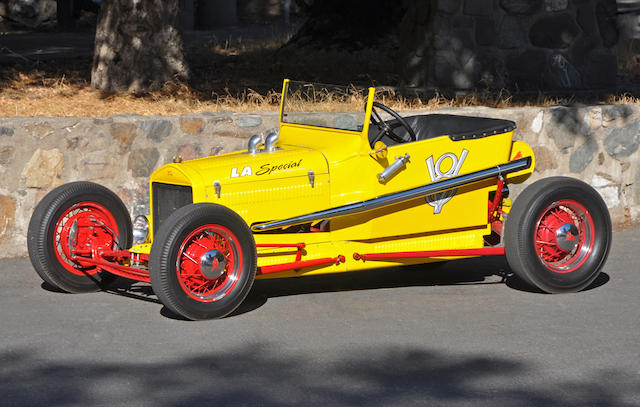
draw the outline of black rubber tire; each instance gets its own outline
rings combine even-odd
[[[60,216],[73,205],[80,202],[95,202],[105,207],[115,219],[118,227],[118,234],[119,250],[128,249],[132,243],[132,224],[128,210],[120,198],[107,188],[91,182],[74,182],[57,187],[47,194],[37,205],[30,220],[27,237],[27,241],[29,256],[34,269],[45,282],[66,292],[75,293],[90,292],[99,290],[114,280],[116,276],[106,272],[101,272],[91,275],[76,275],[65,269],[56,256],[53,243],[55,226]]]
[[[584,182],[569,177],[553,177],[540,180],[530,185],[517,197],[506,220],[504,238],[506,258],[515,275],[525,282],[547,293],[577,292],[589,286],[597,277],[606,260],[611,246],[612,236],[610,215],[605,203],[597,191]],[[560,200],[570,200],[581,204],[588,212],[593,222],[593,246],[581,264],[577,264],[573,271],[562,273],[556,272],[545,265],[536,252],[535,243],[536,224],[547,208]]]
[[[162,304],[175,313],[191,320],[201,320],[221,318],[233,312],[243,301],[252,287],[257,269],[257,258],[256,247],[253,235],[245,222],[238,214],[221,205],[209,203],[199,203],[185,206],[172,213],[161,225],[155,236],[150,255],[149,267],[152,287]],[[205,302],[192,298],[181,286],[176,268],[178,253],[182,244],[192,232],[203,226],[212,224],[221,226],[229,230],[237,239],[242,258],[242,265],[240,269],[237,283],[225,296],[212,302]]]

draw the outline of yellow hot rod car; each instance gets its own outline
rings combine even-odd
[[[33,266],[44,281],[70,293],[97,290],[117,276],[151,283],[154,292],[167,308],[191,320],[217,318],[230,314],[246,297],[255,278],[303,276],[440,261],[470,256],[505,255],[514,273],[528,284],[550,293],[580,291],[596,278],[606,259],[611,243],[611,225],[608,210],[599,194],[586,183],[566,177],[545,178],[528,186],[511,205],[508,184],[524,182],[534,170],[534,152],[525,142],[512,140],[516,123],[506,120],[438,114],[404,117],[375,100],[375,88],[362,92],[363,112],[333,111],[330,106],[316,112],[313,103],[301,103],[299,95],[322,90],[324,86],[284,80],[278,129],[266,136],[253,135],[244,151],[165,165],[154,172],[150,180],[150,216],[137,216],[133,222],[123,202],[112,192],[96,183],[76,182],[55,188],[36,206],[28,230],[28,249]]]

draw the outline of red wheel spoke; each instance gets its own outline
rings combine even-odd
[[[586,261],[592,249],[594,240],[593,221],[585,207],[576,201],[570,200],[562,200],[552,204],[542,212],[536,226],[534,242],[540,261],[553,272],[564,273],[573,271]]]
[[[195,244],[203,248],[208,249],[207,246],[206,246],[202,244],[197,241],[194,241],[194,245]]]
[[[546,224],[542,223],[540,226],[550,231],[553,231],[553,229],[552,229],[548,226]]]
[[[563,222],[566,221],[555,212],[557,211],[551,211],[550,210],[549,215],[553,216],[559,220],[559,221]]]
[[[183,256],[187,258],[189,260],[193,262],[194,264],[198,265],[200,264],[186,253],[183,253]]]
[[[178,268],[177,273],[179,281],[184,291],[195,300],[202,302],[212,302],[223,298],[237,282],[241,268],[240,247],[236,237],[230,230],[219,225],[206,225],[198,228],[188,235],[183,242],[178,254]],[[219,267],[209,279],[204,273],[212,272],[212,270],[203,271],[201,264],[196,259],[212,256],[220,256],[225,260],[217,260],[214,267]],[[188,259],[191,263],[184,264],[182,259]],[[224,265],[217,262],[219,261],[224,261]]]
[[[210,282],[212,281],[206,281],[202,283],[195,287],[193,288],[196,290],[200,289],[205,286],[212,283]]]
[[[61,215],[55,227],[54,238],[53,242],[55,253],[62,266],[72,273],[84,276],[94,274],[98,271],[94,266],[84,267],[74,261],[76,252],[85,254],[86,250],[76,249],[82,247],[94,249],[113,250],[117,248],[118,229],[116,221],[108,210],[103,206],[95,202],[80,202],[71,207]],[[75,247],[70,247],[69,243],[71,230],[73,224],[76,229]],[[99,228],[94,228],[97,223]]]
[[[181,273],[181,276],[188,277],[201,276],[201,273],[199,272],[195,273]]]

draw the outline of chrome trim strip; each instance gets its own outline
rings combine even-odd
[[[497,176],[524,170],[531,166],[531,156],[471,173],[457,176],[433,183],[400,192],[385,195],[368,200],[354,203],[295,217],[277,221],[253,225],[251,229],[256,232],[276,229],[319,220],[335,218],[341,216],[355,214],[372,210],[417,198],[441,192]]]

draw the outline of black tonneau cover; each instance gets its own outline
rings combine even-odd
[[[455,141],[469,139],[481,138],[492,135],[501,134],[512,131],[516,128],[515,122],[509,120],[489,118],[440,114],[430,114],[432,115],[414,116],[415,126],[412,124],[413,128],[425,133],[426,138],[436,137],[444,135],[448,136]],[[417,139],[421,139],[419,135]]]
[[[405,117],[407,124],[410,125],[416,134],[418,140],[423,140],[443,136],[448,136],[451,140],[456,141],[481,138],[493,135],[506,133],[514,130],[516,126],[515,122],[509,120],[478,117],[441,114],[429,114]],[[395,119],[387,122],[393,129],[394,133],[408,141],[409,137],[406,130]],[[379,130],[375,125],[370,125],[369,138],[371,140],[378,134]],[[398,144],[398,142],[385,136],[381,140],[388,145]]]

